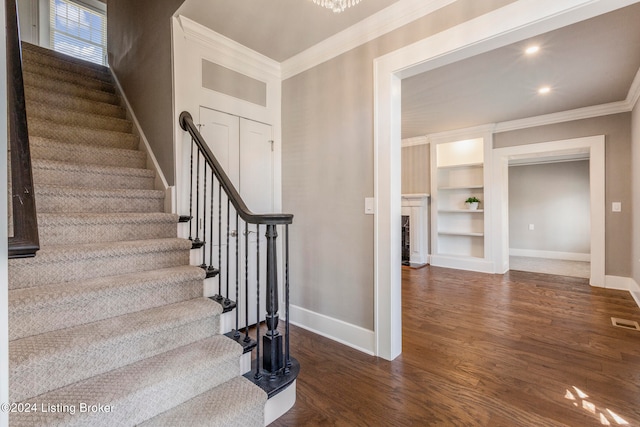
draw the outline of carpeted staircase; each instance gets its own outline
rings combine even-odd
[[[145,153],[137,151],[138,141],[107,69],[34,46],[23,44],[23,56],[26,97],[41,248],[35,258],[9,260],[10,400],[29,404],[10,414],[10,426],[80,425],[85,426],[167,425],[262,426],[267,394],[240,375],[241,346],[220,333],[221,305],[202,296],[204,273],[201,268],[189,265],[191,241],[177,238],[178,215],[163,213],[164,191],[154,190],[154,172],[145,168]]]

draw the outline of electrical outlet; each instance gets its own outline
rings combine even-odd
[[[612,205],[612,212],[621,212],[621,202],[613,202]]]

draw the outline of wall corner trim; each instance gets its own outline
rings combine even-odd
[[[310,331],[370,355],[375,355],[375,335],[373,331],[316,312],[294,305],[290,305],[290,322],[294,325]]]

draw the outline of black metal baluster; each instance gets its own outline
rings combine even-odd
[[[203,238],[202,253],[202,263],[200,266],[203,270],[207,271],[206,256],[206,243],[207,217],[206,212],[207,214],[207,203],[206,199],[207,195],[207,163],[208,162],[204,161],[204,177],[203,200]]]
[[[285,314],[286,318],[285,325],[285,374],[289,373],[291,368],[290,351],[290,324],[289,320],[290,314],[289,308],[290,304],[289,270],[289,225],[285,224],[285,288]]]
[[[230,299],[229,283],[229,279],[230,275],[229,274],[230,270],[229,265],[229,254],[230,248],[229,250],[230,236],[230,200],[227,195],[227,204],[226,227],[226,284],[226,299]]]
[[[248,276],[248,266],[249,248],[248,244],[249,228],[249,224],[245,222],[245,230],[244,232],[245,238],[245,298],[244,306],[245,310],[245,335],[244,342],[250,342],[249,331],[249,305]]]
[[[207,270],[207,277],[215,277],[216,274],[219,274],[219,270],[213,267],[213,238],[214,226],[213,219],[214,197],[214,190],[215,176],[212,169],[211,176],[211,187],[210,210],[210,230],[209,243],[210,241],[209,249],[210,247],[209,256],[209,266]],[[221,295],[220,283],[219,283],[218,295]]]
[[[260,362],[261,358],[260,351],[260,254],[259,233],[260,225],[256,224],[257,247],[256,274],[256,312],[257,316],[256,323],[256,372],[254,376],[255,379],[258,380],[262,378],[262,374],[260,368]]]
[[[199,218],[199,211],[200,195],[199,191],[200,173],[199,174],[200,166],[200,149],[197,153],[196,178],[196,213],[195,211],[196,217],[196,236],[192,243],[192,249],[198,249],[202,246],[203,242],[199,238],[199,231],[200,227]]]
[[[222,278],[222,274],[221,270],[222,264],[221,259],[222,255],[221,240],[221,229],[222,207],[221,201],[222,197],[222,186],[219,181],[218,202],[218,261],[219,275],[218,273],[219,294],[220,298],[219,301],[221,304],[224,299],[221,292]],[[226,271],[225,274],[229,274]]]
[[[188,239],[193,241],[192,235],[193,219],[193,159],[194,141],[191,137],[191,142],[190,165],[190,185],[189,208],[189,235]]]
[[[234,337],[237,339],[240,337],[239,326],[239,307],[240,303],[239,292],[239,229],[239,215],[236,210],[236,220],[235,224],[236,228],[235,241],[235,268],[236,266],[235,283],[236,306],[235,315],[235,323],[236,321]]]

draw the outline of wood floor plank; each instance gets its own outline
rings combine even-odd
[[[493,275],[430,267],[419,269],[403,268],[403,353],[392,362],[373,357],[292,325],[291,352],[301,363],[295,407],[271,425],[278,426],[581,426],[619,425],[612,412],[631,426],[640,426],[640,333],[611,326],[611,316],[640,321],[640,310],[627,292],[590,287],[586,279],[522,272]]]

